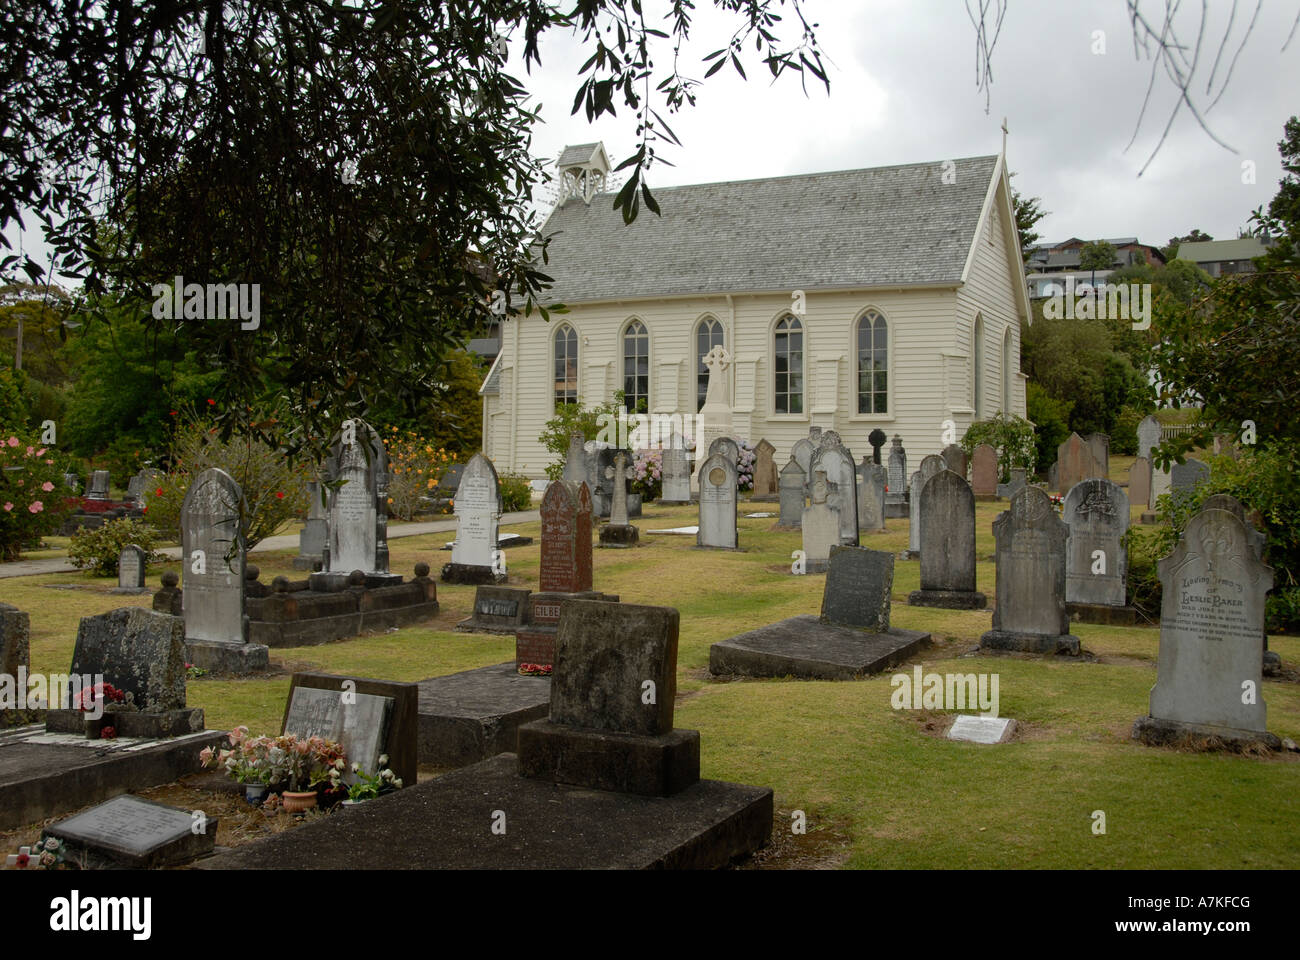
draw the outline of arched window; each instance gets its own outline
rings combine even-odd
[[[887,356],[888,332],[886,320],[878,311],[870,310],[858,320],[856,341],[858,378],[857,397],[857,413],[862,414],[883,414],[888,412],[888,360]]]
[[[777,414],[803,414],[803,335],[801,322],[792,315],[787,314],[777,323],[774,333],[774,407]]]
[[[972,347],[973,369],[972,377],[973,389],[973,405],[976,420],[982,419],[984,411],[984,328],[982,317],[977,315],[974,323],[972,336],[973,340]]]
[[[1013,412],[1012,408],[1013,402],[1012,379],[1014,375],[1012,360],[1012,342],[1011,331],[1009,327],[1004,333],[1002,352],[1003,413],[1009,416]]]
[[[702,409],[706,398],[709,375],[703,359],[714,346],[725,347],[725,337],[722,325],[715,317],[707,316],[700,320],[696,330],[697,390],[697,411]]]
[[[578,403],[578,341],[576,332],[569,324],[563,323],[556,329],[554,337],[554,402],[557,407],[563,404]]]
[[[630,412],[648,412],[649,396],[649,341],[648,332],[644,324],[638,320],[632,320],[625,329],[623,336],[623,388],[625,395],[625,407]]]

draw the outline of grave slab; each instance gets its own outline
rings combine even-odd
[[[204,860],[196,865],[202,869],[716,869],[757,850],[770,840],[773,817],[772,789],[702,780],[667,798],[581,788],[518,776],[516,758],[508,753],[369,802],[348,811]],[[506,836],[492,834],[490,813],[497,808],[506,812]]]
[[[206,817],[205,830],[195,833],[192,812],[124,794],[49,827],[42,832],[42,838],[55,837],[63,840],[71,859],[83,859],[89,869],[121,868],[136,869],[152,869],[185,863],[213,853],[219,820],[215,817]]]
[[[1015,731],[1015,722],[1012,718],[968,715],[958,715],[954,720],[947,734],[948,739],[983,744],[997,744],[1007,741]]]
[[[712,645],[710,649],[710,672],[715,675],[735,674],[759,677],[797,677],[811,679],[851,679],[880,672],[907,660],[930,643],[930,634],[897,628],[875,633],[823,621],[813,615],[801,615],[771,624]]]
[[[504,663],[420,681],[418,685],[419,764],[446,768],[463,767],[495,755],[516,750],[518,728],[523,724],[546,717],[549,711],[551,682],[548,677],[519,676],[515,662]]]

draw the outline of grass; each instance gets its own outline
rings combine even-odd
[[[1079,662],[976,653],[979,634],[990,627],[990,611],[948,611],[908,607],[905,596],[920,584],[916,561],[896,561],[892,619],[897,626],[930,631],[936,642],[919,659],[927,672],[997,673],[1001,713],[1022,725],[1015,741],[994,748],[945,740],[943,715],[891,710],[889,674],[852,682],[769,680],[716,682],[706,674],[710,643],[781,618],[819,610],[824,577],[790,575],[791,553],[801,545],[798,533],[774,531],[772,519],[740,519],[741,552],[696,550],[693,537],[652,536],[646,531],[694,523],[694,509],[648,506],[638,550],[594,550],[594,586],[627,602],[675,606],[681,613],[676,724],[702,732],[702,776],[773,786],[779,811],[804,810],[812,831],[825,826],[846,837],[847,867],[1282,868],[1300,866],[1300,834],[1284,825],[1300,821],[1300,759],[1293,754],[1264,758],[1186,753],[1142,747],[1128,740],[1133,719],[1146,712],[1158,649],[1159,628],[1076,625],[1074,631],[1093,658]],[[272,650],[275,666],[411,681],[501,662],[513,657],[513,639],[452,632],[472,606],[474,588],[438,585],[442,614],[426,625],[319,646]],[[81,573],[0,580],[0,599],[32,614],[32,669],[55,672],[68,669],[79,618],[125,605],[148,606],[149,599],[108,595],[112,582]],[[247,680],[200,679],[189,684],[190,704],[206,708],[209,727],[278,731],[290,678],[285,672]],[[1263,689],[1271,731],[1300,740],[1300,683],[1266,679]],[[391,540],[391,569],[407,575],[419,559],[437,569],[449,556],[439,550],[449,534]],[[994,600],[992,521],[1006,504],[980,503],[977,507],[977,586]],[[511,526],[536,542],[507,551],[510,584],[537,587],[539,523]],[[907,546],[907,520],[890,520],[888,532],[864,538],[864,546],[896,553]],[[291,550],[255,555],[263,583],[280,573],[292,577]],[[1289,665],[1300,659],[1300,638],[1274,636],[1269,643]],[[1105,812],[1106,834],[1093,835],[1093,813]],[[771,509],[769,504],[742,505],[742,513]]]

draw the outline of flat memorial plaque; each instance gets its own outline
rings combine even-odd
[[[700,528],[696,525],[673,528],[650,530],[646,531],[649,534],[678,535],[688,535],[693,536],[698,534]]]
[[[970,715],[957,715],[948,733],[948,739],[985,744],[998,744],[1008,738],[1014,730],[1014,719],[1004,717],[990,717]]]
[[[207,817],[204,833],[196,834],[192,829],[195,821],[190,812],[128,795],[121,795],[46,829],[46,833],[64,840],[70,847],[83,849],[92,857],[100,857],[130,866],[152,866],[186,861],[213,850],[217,824],[216,818]]]

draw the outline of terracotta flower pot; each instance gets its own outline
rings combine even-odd
[[[315,807],[317,800],[317,795],[315,791],[298,792],[286,791],[282,794],[284,810],[289,813],[297,813],[306,811]]]

